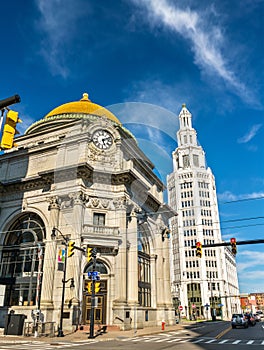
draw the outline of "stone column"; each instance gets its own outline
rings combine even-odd
[[[156,272],[156,264],[157,256],[156,254],[152,254],[150,258],[151,274],[151,307],[156,308],[157,304],[157,289]]]
[[[127,300],[129,304],[133,305],[138,304],[138,258],[137,235],[137,215],[135,210],[133,209],[131,212],[128,224],[127,231],[127,247],[128,245],[127,254]]]
[[[119,223],[121,238],[122,241],[119,247],[119,251],[116,257],[115,278],[115,299],[113,303],[126,304],[127,298],[126,293],[127,273],[127,269],[126,252],[127,248],[126,227],[126,197],[121,197],[114,202],[116,210],[116,214],[118,225]]]
[[[169,238],[166,236],[165,236],[163,244],[164,248],[163,250],[164,270],[163,274],[164,276],[164,301],[166,305],[167,306],[172,307],[171,287],[170,282],[170,266],[169,255],[170,257],[169,248]]]
[[[163,248],[163,243],[161,238],[161,234],[157,234],[159,235],[156,235],[156,242],[157,250],[156,248],[157,255],[156,270],[157,290],[157,306],[164,306],[164,297],[165,293],[164,288],[164,267]]]
[[[53,196],[55,197],[48,198],[49,203],[50,218],[49,220],[50,224],[47,231],[46,235],[45,252],[43,268],[43,272],[41,290],[41,307],[53,306],[53,291],[55,271],[57,267],[56,266],[57,261],[56,256],[57,255],[56,248],[56,240],[51,239],[52,227],[58,227],[60,206],[58,200],[58,196]]]
[[[84,216],[85,204],[89,198],[81,191],[77,191],[77,192],[69,194],[69,196],[72,200],[73,206],[72,211],[73,209],[72,222],[72,234],[70,240],[75,242],[75,246],[81,248],[81,239],[83,223]],[[80,250],[76,249],[74,251],[74,256],[68,257],[67,274],[67,279],[74,278],[75,289],[72,292],[68,287],[66,293],[65,301],[69,299],[74,298],[73,303],[74,305],[79,299],[79,291],[82,286],[81,285],[82,281],[81,276],[82,275],[81,266],[83,254]]]

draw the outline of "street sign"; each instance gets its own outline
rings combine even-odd
[[[181,312],[183,310],[183,306],[179,305],[181,306],[178,307]]]
[[[100,279],[100,272],[96,271],[90,271],[87,273],[89,278],[90,279],[99,281]]]

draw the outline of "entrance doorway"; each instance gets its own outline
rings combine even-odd
[[[97,324],[106,324],[106,318],[107,296],[107,281],[105,280],[101,280],[100,283],[100,291],[95,294],[96,300],[96,306],[94,312],[94,323]],[[90,324],[91,306],[91,298],[92,296],[91,291],[91,287],[92,281],[87,281],[86,279],[85,284],[85,292],[83,298],[83,324]]]

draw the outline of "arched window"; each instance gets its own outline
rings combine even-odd
[[[106,267],[104,263],[99,260],[96,260],[95,272],[96,271],[100,272],[100,274],[108,274],[107,268]],[[93,271],[93,263],[91,263],[93,262],[89,263],[85,269],[84,273],[87,273]]]
[[[0,272],[0,284],[5,286],[5,295],[4,306],[20,305],[36,305],[36,300],[37,277],[39,272],[39,258],[44,255],[43,239],[45,236],[45,231],[44,224],[40,217],[33,213],[27,213],[22,215],[11,225],[6,234],[1,257]]]
[[[150,307],[151,305],[151,281],[150,260],[150,253],[149,240],[150,236],[149,232],[140,225],[138,232],[138,301],[141,306]]]

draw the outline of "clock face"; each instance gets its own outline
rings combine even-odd
[[[107,149],[111,147],[113,143],[113,139],[111,134],[108,131],[104,130],[97,130],[93,135],[92,140],[96,147],[103,150]]]

